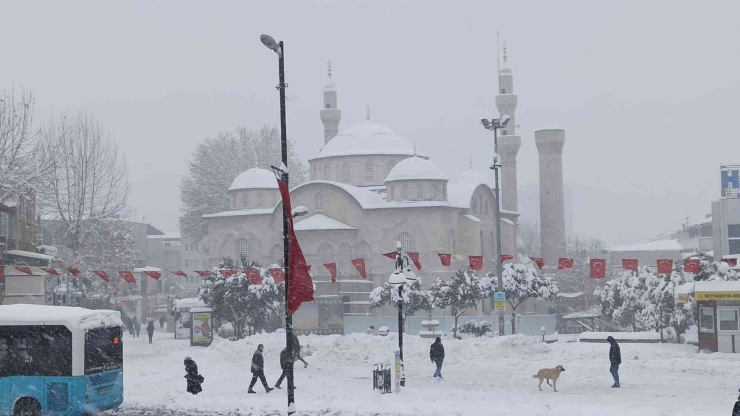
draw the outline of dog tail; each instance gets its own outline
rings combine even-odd
[[[538,375],[533,375],[532,378],[538,378]]]

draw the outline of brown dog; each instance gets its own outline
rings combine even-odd
[[[557,393],[556,384],[561,372],[563,372],[566,370],[559,364],[556,368],[544,368],[539,370],[536,375],[533,375],[532,378],[539,378],[539,383],[538,387],[540,391],[542,391],[541,386],[543,380],[547,380],[547,384],[553,387],[554,391]],[[552,380],[554,384],[550,384],[550,380]]]

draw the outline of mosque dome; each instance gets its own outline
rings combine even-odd
[[[444,172],[432,161],[416,156],[404,160],[395,165],[386,178],[386,182],[392,181],[413,180],[442,180],[447,181],[448,179]]]
[[[329,141],[320,152],[317,158],[360,155],[395,155],[412,156],[415,154],[414,147],[411,142],[388,127],[383,125],[367,121],[349,128],[340,132]]]
[[[276,176],[271,171],[259,168],[252,168],[243,172],[236,177],[227,191],[231,191],[247,189],[278,189],[278,186]]]

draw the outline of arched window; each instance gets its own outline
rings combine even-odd
[[[324,210],[325,208],[325,202],[323,193],[319,192],[315,194],[315,209],[318,210]]]
[[[330,177],[330,166],[328,165],[326,166],[325,167],[325,173],[324,171],[325,176],[324,179],[328,181],[328,180],[332,179]]]
[[[421,184],[417,184],[416,187],[416,195],[419,200],[423,198],[423,185]]]
[[[263,196],[262,192],[258,192],[257,196],[258,202],[258,208],[262,208],[263,206]]]
[[[350,171],[348,163],[345,162],[342,167],[342,178],[343,182],[348,183],[350,182]]]
[[[412,252],[414,247],[413,246],[413,238],[411,234],[407,232],[402,232],[399,237],[399,241],[401,242],[402,250],[405,252]]]
[[[248,208],[248,192],[244,192],[243,194],[242,201],[243,208]]]
[[[402,200],[408,200],[409,197],[408,192],[408,187],[407,185],[403,185],[402,188]]]
[[[245,239],[236,239],[236,254],[235,263],[238,265],[244,265],[251,260],[250,255],[250,244],[249,240]]]
[[[389,161],[387,167],[387,174],[389,174],[395,165],[396,164],[392,161]]]
[[[365,162],[364,167],[364,180],[367,182],[372,182],[373,180],[373,170],[372,163],[368,161],[369,162]]]
[[[485,206],[483,211],[483,215],[488,215],[489,213],[489,207],[488,200],[485,200],[484,202],[484,206]]]

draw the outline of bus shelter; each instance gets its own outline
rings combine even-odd
[[[733,353],[740,353],[740,281],[703,281],[694,283],[694,293],[698,308],[699,324],[698,340],[700,349],[714,352]]]

